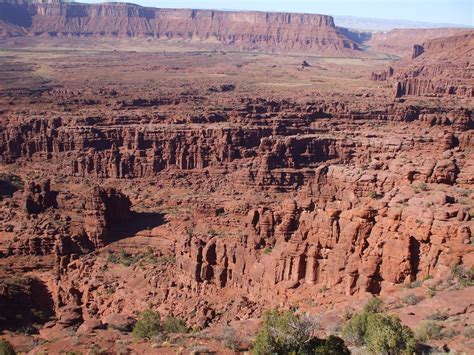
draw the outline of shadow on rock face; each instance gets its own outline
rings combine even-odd
[[[15,192],[23,188],[23,183],[20,177],[16,176],[17,175],[0,174],[0,199],[1,199],[5,197],[12,197]]]
[[[150,230],[161,225],[165,224],[165,215],[161,213],[151,212],[132,212],[129,220],[125,222],[112,227],[111,232],[112,239],[109,241],[117,241],[126,238],[132,237],[138,233],[145,230]]]
[[[54,305],[52,296],[44,283],[40,280],[34,278],[21,276],[4,277],[0,282],[0,330],[5,330],[20,331],[30,333],[36,333],[35,325],[44,324],[54,316]]]

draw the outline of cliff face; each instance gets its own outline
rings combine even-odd
[[[453,36],[460,34],[466,31],[465,29],[453,28],[434,28],[430,29],[396,29],[386,32],[377,32],[371,35],[371,39],[365,43],[378,52],[404,57],[411,54],[415,44],[420,44],[438,38]]]
[[[474,78],[473,80],[474,66],[472,61],[474,54],[474,32],[470,31],[462,34],[450,37],[435,39],[427,42],[422,45],[415,45],[411,60],[402,63],[395,76],[396,84],[396,94],[398,97],[406,95],[426,96],[427,95],[454,95],[468,97],[474,96]]]
[[[247,50],[269,50],[325,53],[329,54],[348,53],[358,49],[356,43],[346,37],[336,28],[332,17],[323,15],[282,13],[248,12],[233,12],[206,10],[176,9],[157,9],[122,3],[112,4],[44,3],[1,2],[0,7],[0,36],[16,36],[21,35],[78,36],[127,37],[147,37],[171,40],[203,42],[224,45]]]

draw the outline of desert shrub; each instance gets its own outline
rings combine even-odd
[[[446,312],[442,312],[438,311],[426,317],[426,319],[430,320],[441,321],[447,320],[449,317],[449,316]]]
[[[422,182],[417,185],[413,185],[413,189],[415,193],[420,193],[422,191],[428,191],[429,189],[427,184],[423,182]]]
[[[168,256],[164,255],[157,258],[157,263],[161,265],[175,265],[176,263],[176,258],[173,256]]]
[[[416,281],[406,284],[405,287],[409,289],[412,289],[420,287],[422,283],[419,279],[418,281]]]
[[[371,301],[364,307],[364,311],[353,316],[346,324],[343,329],[343,338],[348,341],[353,343],[358,346],[366,346],[369,351],[374,354],[410,354],[415,350],[416,346],[415,337],[411,329],[403,325],[398,317],[386,315],[380,311],[380,306],[374,307],[374,301]]]
[[[151,339],[160,336],[162,332],[175,333],[186,333],[190,331],[190,328],[187,327],[184,320],[168,315],[162,322],[160,313],[149,310],[140,313],[138,320],[135,325],[132,331],[133,336],[138,339],[142,338],[146,338]]]
[[[334,337],[326,339],[317,339],[313,334],[316,327],[316,323],[314,319],[307,315],[299,316],[290,311],[280,312],[276,310],[265,312],[263,327],[256,337],[252,352],[259,355],[268,354],[292,354],[290,353],[301,354],[313,353],[318,354],[350,354],[342,339]],[[332,352],[324,351],[332,348]]]
[[[441,334],[442,339],[450,339],[454,337],[459,335],[460,333],[460,332],[454,329],[449,328],[449,329],[444,328]]]
[[[240,340],[235,330],[231,327],[228,326],[224,328],[223,334],[223,338],[222,338],[224,346],[229,349],[236,351],[239,350],[240,344]]]
[[[466,268],[462,265],[456,265],[451,270],[454,277],[456,277],[460,285],[464,287],[473,286],[474,284],[474,266],[469,269]]]
[[[272,252],[272,248],[268,246],[263,250],[263,252],[266,256],[267,255],[271,253]]]
[[[407,305],[415,305],[421,301],[421,299],[417,296],[414,294],[409,294],[404,297],[403,298],[403,302]]]
[[[185,321],[172,316],[168,315],[163,322],[162,325],[163,330],[170,333],[185,333],[189,332],[189,328],[186,325]]]
[[[357,314],[352,316],[352,317],[346,324],[343,329],[343,333],[342,334],[344,339],[356,345],[356,346],[360,346],[364,345],[365,341],[365,335],[367,331],[368,317],[370,313],[366,312],[364,312]]]
[[[472,338],[470,339],[474,338],[474,326],[470,326],[468,327],[464,330],[464,331],[463,335],[467,338]]]
[[[105,352],[99,345],[95,344],[94,344],[90,347],[89,351],[89,354],[94,355],[102,355],[106,354],[106,350]]]
[[[8,341],[1,339],[0,340],[0,355],[16,355],[16,352]]]
[[[415,333],[417,340],[422,341],[433,340],[431,339],[437,340],[442,339],[442,336],[443,326],[435,322],[431,321],[426,321],[422,323],[416,328]]]
[[[119,253],[114,253],[110,251],[108,257],[107,256],[107,261],[112,263],[115,264],[120,264],[124,266],[128,267],[135,263],[137,261],[135,257],[131,254],[122,249]]]
[[[435,296],[436,295],[436,291],[432,289],[428,289],[426,292],[426,296],[429,298],[431,298]]]
[[[142,338],[150,338],[159,334],[163,329],[161,322],[161,317],[158,312],[154,312],[150,310],[146,310],[140,314],[138,320],[133,328],[132,333],[134,337],[139,339]]]
[[[379,313],[383,311],[383,302],[380,298],[376,297],[375,297],[368,301],[367,303],[364,307],[364,312],[373,313]]]

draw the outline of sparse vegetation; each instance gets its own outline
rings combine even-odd
[[[217,231],[212,228],[211,227],[208,231],[208,234],[213,237],[217,236],[220,234]]]
[[[158,264],[163,265],[175,265],[176,263],[176,258],[173,256],[168,256],[164,255],[157,258],[157,260]]]
[[[376,193],[378,192],[373,191],[369,191],[368,193],[368,197],[372,199],[378,199],[380,196]]]
[[[160,258],[155,256],[152,249],[148,247],[146,253],[141,253],[133,254],[128,252],[123,249],[118,253],[110,251],[108,252],[107,261],[114,264],[119,264],[124,266],[129,267],[136,264],[144,265],[145,264],[149,264],[156,265],[160,263]]]
[[[449,339],[454,337],[460,334],[459,332],[455,330],[450,328],[446,328],[438,322],[429,320],[424,322],[419,325],[415,331],[416,336],[417,340],[421,341],[434,340]]]
[[[474,326],[470,326],[466,328],[465,329],[463,335],[467,338],[471,339],[474,338]]]
[[[238,351],[240,346],[240,340],[236,332],[232,327],[228,326],[227,325],[224,329],[223,334],[223,338],[222,338],[224,346],[229,349],[234,351]]]
[[[417,296],[414,294],[407,294],[407,295],[403,297],[402,301],[407,305],[415,305],[421,301],[421,298]]]
[[[162,324],[162,327],[165,332],[174,333],[188,333],[190,330],[186,325],[185,321],[181,319],[168,315],[165,319]]]
[[[161,333],[163,329],[161,323],[161,318],[160,313],[149,310],[140,313],[139,318],[134,327],[132,333],[134,337],[138,339],[145,338],[150,338],[157,335]]]
[[[92,355],[102,355],[106,353],[99,345],[95,344],[93,344],[89,350],[89,353]]]
[[[319,354],[350,354],[350,353],[343,340],[337,337],[332,336],[327,339],[320,339],[314,336],[314,331],[317,325],[314,319],[308,315],[303,315],[299,316],[290,311],[282,312],[276,310],[265,312],[263,327],[256,337],[252,352],[259,355],[276,353],[281,354],[304,354],[308,353]]]
[[[435,296],[436,294],[436,290],[432,289],[428,289],[426,292],[426,297],[431,298]]]
[[[362,312],[353,316],[346,324],[343,329],[343,338],[357,346],[366,346],[369,351],[373,354],[410,354],[416,349],[416,342],[415,337],[411,329],[403,325],[398,317],[387,315],[381,311],[380,303],[374,299],[365,306]]]
[[[0,338],[0,355],[16,355],[16,353],[12,346],[9,342],[5,340]]]
[[[431,275],[427,274],[423,279],[423,281],[425,281],[429,280],[433,278]]]
[[[414,185],[413,184],[413,189],[416,194],[417,194],[423,191],[428,191],[429,189],[427,184],[423,182],[418,183],[420,184]]]
[[[442,312],[437,311],[437,312],[433,314],[428,316],[427,318],[428,320],[443,321],[448,319],[449,317],[448,313]]]
[[[426,321],[422,323],[415,329],[415,331],[416,339],[420,341],[425,341],[433,339],[441,339],[441,332],[443,328],[441,325],[435,322],[431,321]]]
[[[407,284],[404,286],[409,289],[412,289],[420,287],[422,284],[422,282],[418,280],[419,281],[415,281]]]
[[[191,330],[186,325],[185,321],[178,318],[168,315],[162,322],[160,313],[149,310],[140,313],[138,320],[133,329],[132,333],[135,338],[140,339],[146,338],[149,339],[153,338],[160,337],[163,332],[172,333],[187,333]]]
[[[473,286],[474,284],[474,266],[469,269],[466,268],[462,265],[457,265],[452,268],[452,275],[457,279],[459,283],[462,287],[466,287]]]
[[[364,307],[364,312],[369,313],[379,313],[383,312],[383,306],[384,308],[383,302],[380,298],[376,297],[373,297]]]

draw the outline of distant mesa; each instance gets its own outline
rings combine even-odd
[[[324,15],[312,14],[200,10],[182,9],[160,9],[125,3],[113,3],[91,4],[67,3],[55,0],[44,0],[29,2],[18,0],[3,0],[0,4],[0,37],[31,36],[61,37],[150,38],[198,43],[234,48],[240,50],[313,53],[319,55],[352,56],[360,50],[356,42],[348,37],[335,25],[333,17]]]

